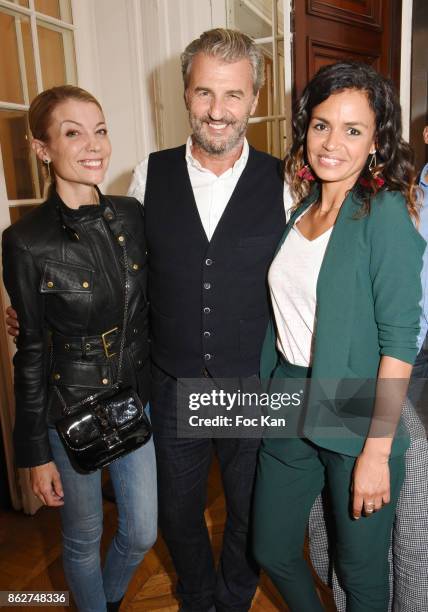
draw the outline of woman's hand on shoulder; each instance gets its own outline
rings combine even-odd
[[[51,506],[60,506],[64,505],[63,496],[63,490],[60,475],[56,467],[55,463],[51,461],[48,463],[30,468],[30,479],[33,493],[41,500],[44,505]]]

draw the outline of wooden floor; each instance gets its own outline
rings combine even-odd
[[[16,512],[0,512],[0,590],[67,590],[62,568],[59,517],[59,511],[51,508],[43,508],[33,518]],[[176,579],[172,563],[163,540],[160,536],[155,546],[148,554],[134,576],[120,612],[176,612],[179,605],[173,594]],[[217,466],[214,463],[210,476],[208,505],[206,517],[216,559],[220,553],[225,513],[224,500]],[[266,576],[262,576],[261,582],[253,602],[252,612],[286,612],[287,608]],[[105,525],[102,547],[103,554],[115,528],[116,518],[115,504],[105,501]],[[335,611],[330,592],[318,583],[320,595],[327,611],[331,612]],[[67,607],[45,608],[49,610],[77,610],[74,606]],[[29,607],[25,609],[39,611],[43,608]]]

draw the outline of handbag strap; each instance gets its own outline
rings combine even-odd
[[[122,329],[118,361],[116,381],[112,387],[118,387],[121,381],[121,374],[122,370],[124,349],[126,338],[126,326],[128,317],[129,305],[129,282],[128,259],[126,244],[126,239],[122,224],[115,217],[114,213],[110,214],[113,211],[107,210],[104,214],[104,218],[122,250],[123,257],[124,277],[124,303]],[[74,409],[82,406],[108,394],[111,393],[111,388],[88,396],[86,398],[75,403],[68,407],[63,396],[58,387],[54,384],[54,388],[61,402],[65,417]],[[109,203],[112,204],[110,199],[104,196]]]

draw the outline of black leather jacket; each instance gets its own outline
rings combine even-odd
[[[3,233],[3,260],[4,282],[21,324],[14,361],[15,373],[16,418],[14,434],[17,466],[22,467],[39,465],[52,460],[47,430],[62,414],[61,403],[53,386],[58,385],[67,405],[110,386],[116,381],[117,366],[124,307],[124,281],[123,252],[119,244],[125,240],[128,258],[129,286],[129,313],[121,379],[137,390],[144,403],[148,398],[149,376],[146,283],[146,250],[143,226],[143,208],[134,198],[100,195],[100,206],[83,206],[76,210],[69,209],[54,192],[48,200]]]

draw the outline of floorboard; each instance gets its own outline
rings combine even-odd
[[[62,568],[59,512],[52,508],[42,508],[35,516],[30,517],[18,512],[0,512],[0,590],[67,590]],[[178,603],[174,595],[176,579],[173,565],[164,542],[160,536],[156,543],[136,572],[130,584],[120,612],[178,612]],[[216,560],[220,554],[225,514],[225,507],[218,467],[215,462],[210,473],[206,519]],[[286,607],[272,584],[263,574],[250,612],[287,612]],[[112,502],[104,502],[105,524],[101,548],[103,555],[115,529],[116,521],[116,508]],[[335,611],[330,591],[321,584],[317,584],[318,589],[326,610],[331,612]],[[66,611],[71,612],[77,610],[72,603],[69,607],[46,608],[47,610]],[[42,607],[26,607],[27,610],[41,611]]]

